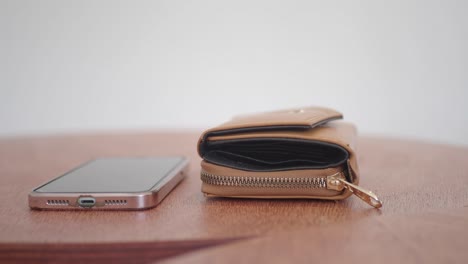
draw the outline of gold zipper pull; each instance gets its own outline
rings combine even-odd
[[[374,207],[374,208],[378,208],[382,207],[382,203],[374,193],[370,191],[364,189],[345,180],[344,176],[340,172],[338,175],[334,175],[327,177],[327,188],[337,190],[341,190],[345,188],[349,190],[358,197],[368,204]]]

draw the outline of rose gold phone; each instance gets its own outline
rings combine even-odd
[[[152,208],[162,201],[167,194],[184,178],[188,165],[188,160],[183,157],[138,157],[136,158],[109,158],[97,159],[84,164],[49,182],[33,190],[29,195],[29,206],[33,209],[61,209],[84,210],[135,210]]]

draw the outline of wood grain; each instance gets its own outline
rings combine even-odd
[[[361,138],[359,146],[361,178],[361,185],[376,192],[384,202],[383,210],[375,210],[354,197],[342,202],[299,200],[267,200],[207,199],[200,193],[199,166],[200,160],[196,153],[196,142],[200,133],[168,133],[133,133],[81,135],[63,135],[28,138],[8,138],[0,140],[0,189],[3,201],[0,206],[0,248],[10,245],[30,245],[36,243],[126,243],[217,240],[295,231],[343,223],[350,224],[383,217],[402,216],[449,208],[456,209],[468,205],[468,148],[402,140],[379,138]],[[146,211],[130,212],[84,212],[64,211],[60,212],[30,211],[27,202],[27,195],[35,187],[92,158],[116,156],[139,156],[144,155],[185,155],[192,159],[188,177],[156,208]]]
[[[213,246],[218,246],[227,243],[239,240],[240,239],[226,239],[212,240],[206,239],[195,241],[190,240],[184,241],[143,242],[109,243],[22,243],[0,244],[0,263],[19,263],[37,262],[58,263],[137,263],[148,263],[156,260],[160,260],[192,251]]]
[[[313,263],[422,263],[428,264],[451,263],[466,263],[468,256],[467,246],[468,228],[468,207],[455,210],[440,210],[436,212],[394,216],[375,217],[361,221],[354,221],[347,224],[333,224],[322,227],[311,227],[305,230],[271,234],[251,240],[245,240],[219,247],[199,251],[165,261],[166,264],[197,263],[209,264],[214,263]]]

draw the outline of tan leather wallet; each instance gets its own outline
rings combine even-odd
[[[285,110],[239,116],[219,126],[209,129],[202,134],[198,143],[198,153],[202,157],[201,168],[202,192],[211,197],[262,198],[305,198],[335,200],[345,199],[353,193],[372,206],[379,208],[382,204],[375,194],[359,187],[359,173],[355,149],[357,132],[352,124],[341,121],[342,114],[334,110],[321,107],[310,107],[306,108]]]

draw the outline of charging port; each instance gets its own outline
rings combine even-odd
[[[96,200],[92,197],[82,197],[78,198],[78,203],[81,207],[85,207],[88,208],[92,207],[96,204]]]

